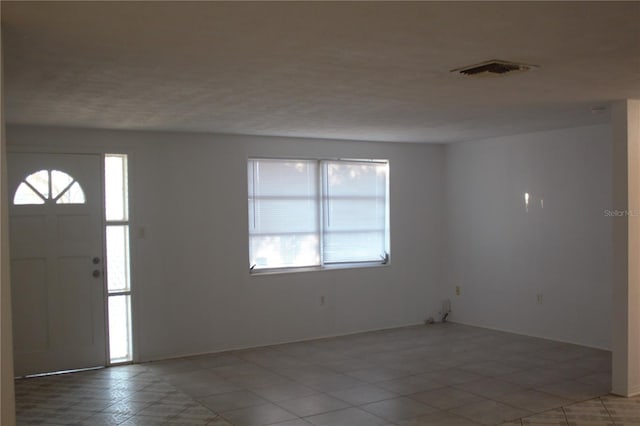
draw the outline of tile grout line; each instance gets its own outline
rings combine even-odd
[[[608,415],[613,425],[616,425],[617,422],[614,419],[609,409],[602,399],[602,397],[600,397],[598,398]]]

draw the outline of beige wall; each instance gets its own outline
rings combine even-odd
[[[11,314],[11,301],[8,262],[8,213],[6,199],[6,155],[4,113],[4,92],[2,68],[1,33],[0,29],[0,129],[1,136],[0,145],[0,204],[1,208],[0,235],[0,347],[0,425],[15,425],[15,410],[12,337]]]
[[[613,351],[612,388],[615,394],[629,396],[640,393],[640,264],[640,189],[640,101],[628,100],[615,103],[612,110],[613,148],[613,193],[614,209],[627,213],[615,218],[613,230],[613,308],[612,347]]]

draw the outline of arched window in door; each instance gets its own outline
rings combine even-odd
[[[13,200],[13,205],[33,205],[44,204],[48,202],[59,204],[84,204],[86,200],[84,192],[80,184],[71,176],[63,171],[55,170],[40,170],[28,176],[21,182],[16,191]]]

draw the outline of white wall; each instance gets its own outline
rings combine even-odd
[[[8,126],[7,135],[10,150],[37,150],[77,152],[125,152],[131,155],[132,237],[137,359],[145,360],[298,340],[417,323],[438,312],[442,298],[451,298],[454,309],[450,320],[609,349],[611,332],[611,218],[604,217],[604,209],[611,209],[611,138],[609,125],[568,129],[443,146],[437,145],[356,142],[159,132],[131,132]],[[254,276],[248,275],[246,176],[246,159],[250,156],[385,158],[390,159],[392,264],[388,267]],[[524,191],[531,194],[529,212],[525,212]],[[461,286],[461,296],[455,296],[455,285]],[[327,304],[320,306],[320,296],[326,296]],[[537,304],[537,294],[542,294],[542,304]]]
[[[442,296],[452,299],[452,320],[460,322],[609,349],[611,342],[611,286],[612,218],[605,217],[604,209],[612,209],[611,170],[612,159],[610,126],[606,125],[544,132],[448,145],[445,152],[446,234],[447,249]],[[525,211],[524,192],[530,193],[529,211]],[[455,286],[460,286],[461,296],[455,296]],[[537,294],[542,294],[542,304],[537,303]]]
[[[134,305],[137,353],[139,361],[289,341],[418,323],[437,312],[440,302],[437,285],[441,280],[443,177],[443,146],[435,145],[335,141],[177,133],[128,132],[22,127],[9,126],[6,131],[10,150],[44,149],[51,151],[125,152],[130,153]],[[248,274],[246,160],[250,156],[385,158],[390,160],[391,232],[391,265],[387,267],[252,276]],[[326,305],[320,306],[320,296],[326,296]],[[140,228],[144,228],[144,238],[140,238]]]

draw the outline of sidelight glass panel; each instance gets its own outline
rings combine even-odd
[[[130,295],[116,295],[109,297],[109,329],[110,359],[111,363],[125,362],[132,360],[131,343],[131,316]]]
[[[109,154],[105,156],[105,199],[106,217],[107,221],[128,221],[128,200],[127,177],[127,155]]]
[[[131,361],[133,357],[132,338],[130,260],[130,251],[128,199],[127,156],[123,154],[106,154],[104,163],[105,179],[106,258],[109,320],[110,363],[113,364]]]
[[[109,292],[117,292],[126,291],[130,289],[129,280],[130,275],[129,264],[129,225],[108,225],[106,229],[107,261],[107,274],[108,288]]]

